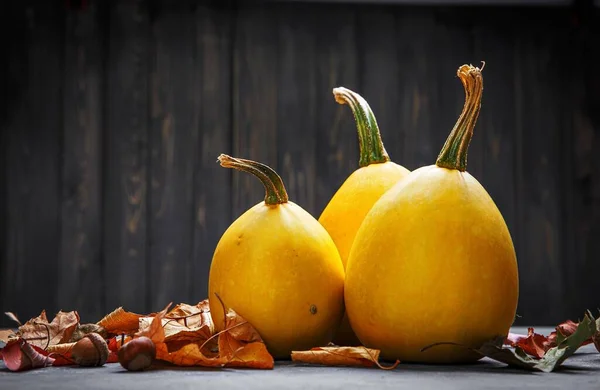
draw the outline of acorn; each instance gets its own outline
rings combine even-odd
[[[84,367],[101,366],[105,364],[108,358],[109,352],[108,346],[104,338],[97,333],[90,333],[82,337],[74,346],[71,353],[72,359],[79,365]]]
[[[156,349],[154,344],[150,338],[144,336],[134,339],[121,346],[118,351],[118,360],[122,367],[130,371],[140,371],[150,367],[156,356]]]

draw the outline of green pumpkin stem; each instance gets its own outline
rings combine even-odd
[[[482,71],[485,65],[484,61],[481,69],[470,65],[463,65],[458,69],[457,74],[463,84],[465,91],[465,103],[462,112],[449,136],[446,141],[436,161],[436,166],[458,170],[462,172],[466,171],[467,165],[467,155],[468,149],[478,117],[480,111],[483,87]]]
[[[358,132],[360,156],[359,161],[359,166],[362,167],[377,163],[383,163],[391,161],[384,147],[376,119],[371,109],[366,100],[356,93],[344,87],[333,88],[333,93],[336,101],[340,104],[348,104],[352,110],[355,120]]]
[[[232,157],[224,154],[222,154],[218,157],[218,161],[223,167],[236,169],[245,172],[253,174],[255,176],[261,181],[265,188],[265,198],[264,200],[267,205],[274,205],[286,203],[288,200],[288,196],[281,177],[270,167],[261,163],[255,161]]]

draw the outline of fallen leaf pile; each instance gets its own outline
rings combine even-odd
[[[136,314],[119,307],[96,323],[81,324],[77,311],[65,312],[61,311],[49,322],[45,310],[38,316],[22,324],[14,313],[5,314],[19,325],[17,330],[0,330],[0,341],[7,343],[0,351],[0,359],[10,371],[21,371],[50,366],[75,365],[71,353],[76,343],[90,333],[96,333],[106,340],[109,352],[107,363],[118,363],[118,351],[124,345],[137,338],[144,336],[151,340],[156,349],[155,360],[180,366],[227,367],[239,367],[259,369],[274,369],[274,361],[261,337],[253,326],[231,308],[225,310],[225,330],[216,333],[210,312],[208,299],[193,305],[181,303],[171,308],[172,304],[167,305],[162,311],[148,314]],[[511,366],[529,370],[547,372],[553,371],[582,346],[593,343],[600,353],[600,318],[596,320],[588,310],[580,322],[567,321],[558,325],[554,331],[548,335],[537,334],[533,328],[529,328],[527,335],[510,333],[505,336],[499,336],[472,350],[484,356]],[[306,351],[293,351],[290,356],[293,362],[331,366],[375,367],[387,370],[396,368],[400,362],[382,365],[379,360],[380,351],[361,346],[355,347],[336,346],[331,344]],[[422,349],[433,348],[438,345],[455,343],[449,342],[440,342]]]

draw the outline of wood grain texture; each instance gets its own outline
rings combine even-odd
[[[595,65],[600,59],[600,10],[583,10],[571,18],[568,55],[563,56],[563,67],[573,69],[562,77],[564,91],[560,100],[565,116],[561,123],[567,131],[563,131],[561,135],[562,192],[564,200],[561,210],[565,228],[565,234],[561,262],[566,286],[572,286],[572,292],[566,295],[565,300],[568,307],[567,315],[571,318],[578,318],[585,309],[592,308],[592,313],[600,307],[600,303],[597,294],[589,294],[588,287],[597,285],[600,266],[598,259],[600,252],[600,244],[598,240],[600,232],[600,165],[597,158],[600,148],[600,76],[593,70]],[[583,65],[573,67],[577,63]]]
[[[84,10],[66,10],[65,30],[63,111],[64,123],[62,142],[63,155],[61,165],[61,232],[58,283],[61,287],[56,294],[59,307],[64,310],[77,310],[83,322],[95,322],[105,315],[104,296],[103,268],[101,256],[102,172],[102,144],[104,84],[104,52],[103,41],[105,21],[104,14],[105,9],[99,4],[93,4]]]
[[[392,161],[405,167],[406,128],[402,125],[402,113],[400,109],[402,92],[399,81],[401,73],[407,70],[399,66],[400,60],[398,52],[398,46],[392,43],[396,34],[396,18],[392,8],[374,8],[358,14],[358,65],[360,70],[361,86],[359,93],[367,100],[375,116],[379,126],[383,143]]]
[[[324,7],[315,15],[316,25],[315,30],[318,36],[316,53],[317,59],[316,97],[317,107],[317,116],[316,153],[317,157],[316,182],[316,202],[315,207],[319,216],[337,190],[354,170],[358,169],[359,150],[356,127],[352,113],[348,106],[336,103],[332,93],[333,88],[340,86],[356,91],[360,91],[357,45],[357,16],[355,7],[334,8]]]
[[[502,18],[494,18],[490,17],[478,19],[473,28],[474,50],[473,60],[486,62],[483,72],[484,89],[480,114],[474,133],[472,146],[469,153],[468,168],[471,172],[471,166],[475,166],[476,170],[472,172],[491,196],[505,219],[515,246],[521,242],[519,231],[521,226],[516,222],[515,189],[515,130],[516,126],[515,109],[515,88],[513,63],[514,59],[515,30],[506,28],[501,22]]]
[[[13,35],[15,39],[7,47],[9,66],[9,80],[18,81],[18,91],[13,98],[11,111],[7,113],[5,125],[8,130],[7,139],[6,169],[7,191],[6,197],[7,221],[6,254],[6,259],[0,272],[2,276],[2,311],[12,311],[20,317],[25,319],[38,315],[42,309],[46,309],[50,317],[58,308],[56,300],[60,235],[60,148],[62,113],[61,93],[62,87],[62,63],[63,21],[60,9],[54,2],[38,3],[23,2],[13,7]]]
[[[193,279],[192,273],[193,203],[193,174],[196,145],[190,141],[198,138],[197,118],[195,114],[198,90],[196,86],[195,37],[196,23],[193,7],[183,4],[178,5],[161,2],[155,11],[152,27],[152,52],[150,88],[150,146],[150,185],[148,194],[150,203],[148,248],[150,296],[150,310],[159,310],[170,302],[190,302]]]
[[[541,21],[541,15],[537,13],[539,20],[534,19],[520,30],[516,40],[514,63],[516,91],[516,141],[518,145],[516,194],[518,207],[518,224],[523,228],[519,231],[522,242],[518,247],[520,282],[521,287],[518,313],[522,322],[558,323],[562,320],[557,313],[565,313],[565,289],[561,262],[562,238],[565,234],[560,213],[561,202],[560,163],[561,148],[560,141],[561,127],[559,118],[547,115],[548,112],[561,112],[560,100],[561,84],[556,81],[561,79],[560,54],[561,37],[559,29],[549,29],[550,21]],[[548,310],[549,301],[554,309]]]
[[[255,160],[270,166],[277,171],[277,102],[278,46],[277,34],[276,15],[272,5],[260,4],[250,7],[241,5],[237,13],[234,49],[233,84],[232,88],[233,100],[233,156]],[[257,177],[241,172],[232,172],[232,201],[233,219],[237,218],[246,210],[264,199],[264,189]]]
[[[278,14],[279,73],[277,81],[277,131],[278,169],[286,187],[290,200],[299,205],[313,215],[317,217],[315,180],[316,166],[316,147],[315,140],[318,130],[316,123],[317,99],[318,94],[328,95],[328,91],[324,89],[317,91],[316,84],[316,46],[317,38],[313,26],[314,15],[309,7],[301,6],[297,7],[284,7]]]
[[[232,33],[234,13],[230,6],[214,7],[199,6],[196,12],[196,36],[194,41],[196,48],[197,79],[194,86],[197,91],[195,106],[195,119],[198,129],[197,138],[191,140],[194,148],[193,159],[194,163],[193,212],[194,223],[193,240],[193,271],[192,298],[196,301],[206,298],[208,293],[208,275],[213,254],[219,239],[233,220],[232,209],[232,170],[220,167],[216,160],[220,153],[232,154],[232,79],[233,63],[232,59],[233,39]],[[259,199],[260,193],[252,195]]]
[[[111,5],[108,62],[107,123],[104,159],[105,163],[104,180],[104,256],[106,285],[105,289],[107,309],[123,306],[128,310],[145,312],[149,310],[148,295],[147,233],[149,140],[149,90],[148,86],[149,72],[149,52],[150,30],[148,6],[144,1],[116,2]]]
[[[436,53],[436,22],[433,14],[424,9],[401,9],[396,14],[396,33],[394,41],[397,53],[399,71],[398,76],[399,99],[397,107],[400,114],[400,120],[399,127],[403,129],[405,135],[403,145],[403,165],[410,170],[414,170],[422,166],[434,164],[440,149],[443,145],[442,137],[437,134],[435,117],[439,115],[439,88],[435,80],[439,70],[438,59]],[[454,74],[450,73],[444,77],[452,78]],[[452,70],[446,69],[446,74]]]

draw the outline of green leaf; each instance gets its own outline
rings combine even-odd
[[[552,372],[562,364],[567,358],[571,356],[581,347],[584,342],[592,337],[600,327],[600,318],[596,321],[588,310],[585,314],[583,320],[579,322],[578,326],[574,333],[567,337],[560,337],[560,332],[557,332],[557,346],[549,349],[541,359],[536,359],[530,356],[519,347],[512,348],[503,348],[504,336],[499,336],[486,342],[477,349],[468,348],[482,355],[507,365],[522,368],[533,371]],[[461,345],[449,342],[447,343],[437,343],[422,349],[422,351],[438,345],[446,344]]]
[[[507,348],[502,348],[502,338],[500,337],[486,343],[476,351],[483,355],[495,360],[514,366],[525,368],[537,371],[552,372],[577,351],[585,341],[594,335],[597,329],[596,321],[588,310],[585,314],[584,319],[580,321],[577,328],[573,334],[567,337],[559,337],[560,331],[557,335],[557,346],[548,350],[542,358],[538,360],[530,357],[520,348],[516,347],[514,351]]]

